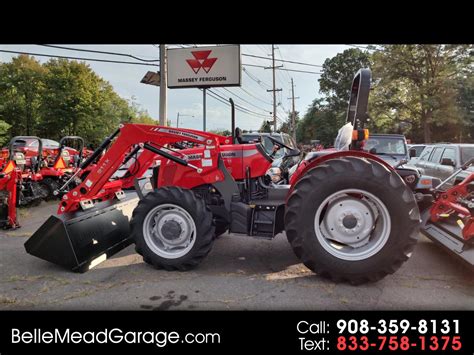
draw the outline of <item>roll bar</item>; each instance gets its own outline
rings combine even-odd
[[[32,139],[38,141],[38,163],[36,167],[33,167],[33,164],[32,167],[32,171],[36,173],[39,169],[41,167],[42,155],[42,142],[40,138],[36,136],[14,136],[10,141],[8,145],[9,153],[9,159],[12,159],[13,155],[14,143],[20,140]]]

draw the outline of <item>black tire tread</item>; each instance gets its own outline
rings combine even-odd
[[[418,240],[420,219],[417,204],[411,191],[403,182],[396,172],[391,171],[379,163],[358,158],[346,157],[347,158],[330,160],[308,171],[306,175],[297,182],[291,196],[289,197],[285,214],[285,226],[287,238],[297,257],[301,259],[304,265],[323,277],[328,278],[336,282],[347,282],[353,284],[359,284],[378,281],[387,275],[392,274],[408,259]],[[371,175],[377,178],[382,186],[388,186],[401,196],[409,215],[405,229],[409,231],[407,237],[403,239],[403,245],[392,251],[391,256],[378,270],[371,270],[363,275],[354,275],[342,273],[321,263],[303,247],[305,233],[301,231],[301,223],[298,219],[300,209],[299,205],[310,193],[315,188],[326,182],[328,178],[337,174],[361,174],[365,176]]]
[[[164,269],[168,271],[186,271],[194,268],[208,255],[211,250],[214,237],[214,227],[212,223],[212,214],[202,199],[197,199],[194,193],[190,190],[177,187],[164,187],[155,190],[147,194],[139,203],[133,212],[132,218],[130,223],[132,232],[131,235],[135,243],[135,249],[138,254],[142,255],[144,261],[158,269]],[[189,254],[180,258],[167,260],[155,255],[147,246],[143,237],[142,228],[143,220],[150,209],[163,202],[173,203],[186,209],[192,215],[195,220],[197,230],[197,234],[196,238],[200,238],[195,243],[196,249],[192,249]]]

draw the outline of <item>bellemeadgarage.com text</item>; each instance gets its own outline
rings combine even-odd
[[[11,332],[11,340],[13,344],[110,344],[118,344],[122,343],[131,344],[154,344],[159,347],[164,347],[170,344],[184,343],[187,344],[219,344],[221,340],[220,333],[187,333],[183,336],[179,333],[175,331],[168,332],[162,331],[124,331],[118,328],[108,329],[107,328],[100,331],[89,331],[81,332],[68,329],[55,329],[51,331],[44,331],[41,329],[35,329],[32,331],[23,331],[19,329],[13,328]]]

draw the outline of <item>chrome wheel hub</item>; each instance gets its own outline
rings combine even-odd
[[[193,219],[187,211],[179,206],[171,204],[163,204],[152,209],[145,218],[143,226],[143,230],[146,243],[151,250],[162,257],[171,259],[178,258],[187,254],[194,245],[196,238],[196,227]]]
[[[318,241],[324,249],[332,255],[344,260],[354,261],[367,259],[380,251],[386,243],[390,235],[391,229],[391,220],[387,207],[379,198],[369,192],[357,189],[346,189],[332,194],[325,199],[317,209],[314,222],[315,233]]]

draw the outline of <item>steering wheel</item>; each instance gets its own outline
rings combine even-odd
[[[292,148],[288,146],[276,139],[270,136],[266,136],[266,138],[268,138],[275,144],[281,147],[283,147],[293,153],[287,154],[286,155],[287,157],[296,156],[300,155],[300,150],[296,148]]]

